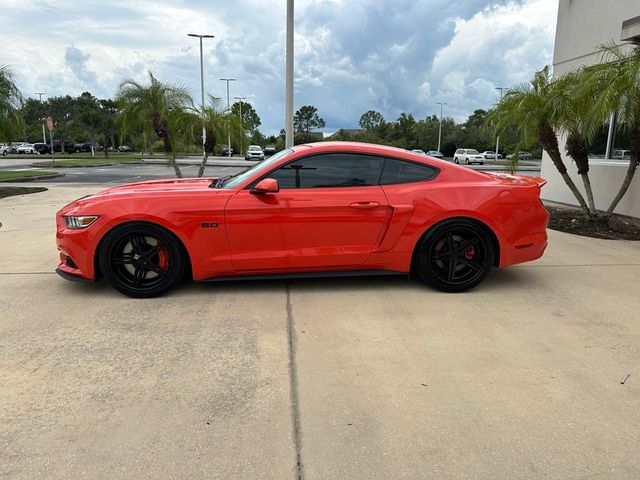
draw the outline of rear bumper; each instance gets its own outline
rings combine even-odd
[[[548,244],[547,232],[528,235],[519,239],[515,244],[506,247],[502,246],[500,267],[523,263],[539,259],[544,253]]]

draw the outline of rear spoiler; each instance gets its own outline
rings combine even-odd
[[[547,180],[541,177],[531,177],[531,178],[538,186],[540,188],[547,184]]]

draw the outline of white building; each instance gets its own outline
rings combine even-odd
[[[559,6],[553,62],[554,76],[560,76],[583,65],[598,63],[601,59],[599,53],[594,53],[599,45],[613,41],[619,45],[640,43],[640,0],[559,0]],[[616,132],[614,120],[610,125],[606,126],[590,150],[590,176],[597,209],[606,210],[620,187],[628,166],[628,140]],[[542,198],[572,205],[578,204],[545,152],[542,161],[541,176],[549,181],[543,189]],[[632,184],[614,212],[640,218],[640,172],[636,172]],[[577,186],[585,193],[575,165],[570,157],[563,155],[564,159],[570,174]],[[560,149],[564,154],[564,140],[560,138]]]

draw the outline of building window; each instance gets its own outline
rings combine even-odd
[[[589,146],[589,158],[599,160],[626,161],[630,161],[629,146],[629,134],[620,128],[617,122],[616,115],[612,115],[610,121],[602,126]]]

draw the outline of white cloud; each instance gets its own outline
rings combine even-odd
[[[487,108],[496,100],[494,85],[507,86],[527,79],[551,57],[557,2],[553,0],[466,0],[460,3],[447,0],[298,0],[295,12],[295,106],[314,104],[331,129],[357,126],[360,115],[370,109],[378,110],[392,121],[403,111],[420,118],[438,111],[437,101],[447,101],[447,111],[461,121],[476,108]],[[107,7],[102,0],[1,0],[0,21],[4,28],[0,64],[12,64],[23,92],[47,91],[48,95],[79,94],[86,89],[101,97],[113,96],[121,79],[129,76],[142,81],[150,69],[161,79],[186,85],[199,98],[199,48],[197,39],[187,37],[187,33],[211,33],[215,38],[204,41],[206,91],[216,96],[227,96],[220,77],[235,77],[239,80],[231,85],[231,96],[249,96],[262,119],[264,132],[278,133],[284,119],[285,3],[281,0],[237,0],[233,2],[204,2],[200,0],[111,0]]]
[[[510,2],[505,5],[495,5],[485,8],[468,19],[456,18],[454,34],[449,43],[436,53],[429,76],[436,79],[442,78],[437,94],[448,101],[449,112],[460,120],[469,113],[469,102],[475,100],[477,105],[486,108],[497,101],[496,86],[509,86],[529,80],[536,70],[551,62],[557,10],[557,0],[526,0],[522,3]]]

